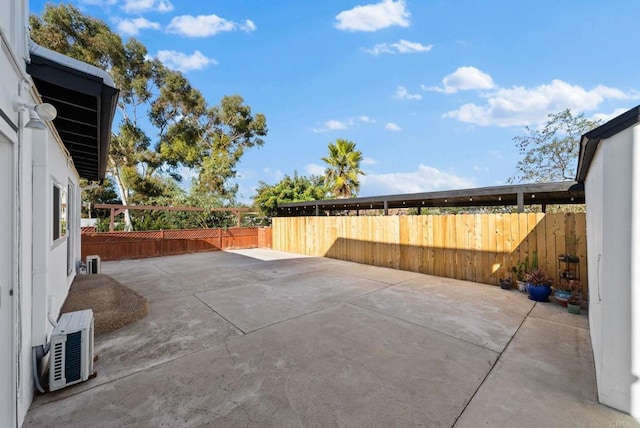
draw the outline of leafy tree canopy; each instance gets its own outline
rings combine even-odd
[[[547,182],[573,180],[575,176],[579,152],[580,139],[583,134],[596,127],[600,123],[583,118],[583,114],[574,116],[569,109],[557,113],[548,115],[548,121],[542,129],[525,128],[525,135],[513,138],[523,156],[516,166],[517,171],[515,175],[509,179],[510,183],[524,183]]]
[[[117,114],[120,120],[114,122],[114,133],[110,147],[108,175],[114,180],[123,204],[147,204],[163,196],[172,194],[172,190],[181,179],[180,167],[193,168],[197,173],[197,178],[192,185],[191,193],[196,193],[208,200],[216,200],[222,203],[234,201],[237,187],[232,181],[236,176],[236,166],[247,149],[264,144],[263,137],[267,134],[266,117],[261,114],[252,114],[251,109],[239,95],[225,96],[219,106],[209,106],[200,91],[193,87],[182,73],[167,68],[159,60],[150,58],[144,45],[135,39],[129,39],[126,43],[103,22],[83,14],[73,6],[48,4],[41,17],[34,15],[30,16],[31,36],[36,43],[74,58],[107,69],[120,91]],[[126,230],[132,230],[133,224],[128,211],[125,215]]]
[[[295,171],[293,177],[287,175],[279,182],[274,185],[269,185],[264,182],[260,182],[256,191],[257,193],[254,199],[254,207],[263,215],[269,217],[276,215],[278,204],[293,202],[302,202],[325,199],[328,191],[324,185],[324,178],[316,176],[307,177],[299,176]]]

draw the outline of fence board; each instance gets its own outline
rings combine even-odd
[[[491,230],[492,238],[495,243],[493,247],[494,254],[492,268],[492,274],[496,275],[499,278],[505,278],[510,276],[510,272],[508,272],[505,266],[509,265],[505,262],[503,232],[503,214],[498,214],[494,216],[490,216],[489,223],[493,223]]]
[[[586,242],[585,213],[555,213],[543,214],[512,214],[393,216],[295,217],[279,217],[273,219],[273,249],[317,256],[325,256],[357,262],[497,285],[500,278],[511,276],[511,267],[527,257],[531,260],[535,251],[538,257],[538,264],[558,281],[557,255],[572,249],[566,245],[565,237],[574,235],[579,239],[575,246],[575,252],[581,259],[580,274],[586,294],[587,289]]]
[[[230,228],[225,230],[217,229],[203,229],[127,232],[117,232],[85,233],[81,234],[81,256],[83,260],[89,255],[99,255],[102,261],[144,258],[207,251],[215,251],[223,249],[234,249],[264,247],[271,247],[272,235],[270,228]]]
[[[582,289],[584,297],[588,302],[587,273],[587,248],[586,235],[580,233],[586,229],[586,216],[576,216],[575,221],[575,236],[577,240],[576,247],[576,254],[580,259],[579,274],[582,285]]]

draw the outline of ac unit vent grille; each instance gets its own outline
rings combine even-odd
[[[49,390],[54,391],[79,382],[88,380],[93,370],[93,332],[94,326],[92,309],[63,314],[52,332],[51,343],[52,355],[50,360],[49,377]]]
[[[56,382],[62,381],[63,375],[63,371],[62,369],[63,361],[64,343],[59,342],[54,345],[53,358],[53,362],[50,370],[52,370],[54,374],[53,377]]]
[[[82,341],[82,331],[68,334],[66,344],[65,367],[66,383],[77,381],[81,379],[81,365],[82,347],[81,349]]]

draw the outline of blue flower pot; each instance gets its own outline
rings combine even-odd
[[[552,291],[551,287],[548,285],[540,285],[528,284],[529,298],[532,300],[539,302],[548,302]]]
[[[560,290],[556,290],[554,294],[555,297],[558,298],[566,300],[571,296],[571,292],[569,291]]]
[[[567,301],[571,295],[571,292],[562,290],[555,290],[554,295],[555,299],[561,306],[566,307],[567,305]]]

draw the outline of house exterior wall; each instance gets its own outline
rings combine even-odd
[[[75,267],[80,256],[80,192],[77,174],[71,160],[51,129],[37,130],[25,128],[28,112],[14,112],[13,103],[16,99],[29,103],[39,103],[39,98],[26,71],[25,59],[28,55],[27,38],[28,0],[0,0],[0,36],[0,74],[2,81],[0,88],[0,193],[2,200],[0,208],[0,340],[3,345],[0,349],[0,427],[20,426],[33,399],[34,389],[32,374],[32,347],[45,344],[53,328],[47,317],[56,320],[76,271]],[[53,240],[53,183],[58,183],[70,195],[68,228],[72,233],[61,239]],[[71,247],[71,253],[67,256],[67,246]]]
[[[632,394],[634,383],[640,373],[639,367],[632,368],[632,362],[639,359],[631,351],[640,344],[640,322],[633,322],[632,315],[640,306],[638,296],[639,279],[637,275],[632,279],[634,270],[640,269],[640,265],[632,263],[632,255],[635,247],[636,255],[640,242],[632,239],[633,232],[638,233],[638,218],[640,205],[634,206],[633,200],[639,198],[640,189],[633,186],[634,161],[634,149],[640,145],[640,125],[636,125],[600,142],[585,181],[587,216],[588,267],[590,283],[589,304],[590,330],[594,354],[599,402],[640,417],[636,394]],[[638,161],[635,169],[640,168]]]

